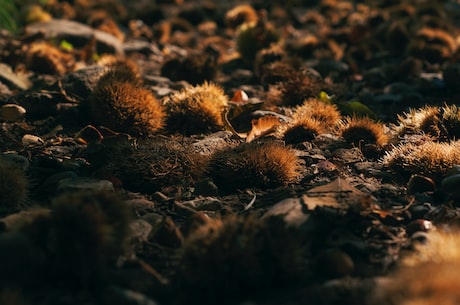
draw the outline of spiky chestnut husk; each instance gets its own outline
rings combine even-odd
[[[423,133],[431,137],[435,140],[442,141],[459,139],[460,135],[460,110],[458,106],[454,105],[445,105],[441,107],[433,106],[427,106],[417,109],[412,109],[403,115],[398,115],[399,124],[393,127],[398,135]]]
[[[441,131],[439,125],[441,118],[441,114],[439,108],[435,106],[427,106],[417,109],[410,109],[409,112],[405,113],[402,115],[398,115],[398,124],[393,128],[398,135],[401,136],[405,134],[409,134],[424,133],[430,136],[439,137]]]
[[[176,279],[176,283],[184,294],[182,297],[200,300],[222,296],[226,298],[243,297],[248,293],[254,294],[254,291],[278,288],[283,285],[291,283],[305,275],[305,262],[300,240],[295,231],[287,228],[283,220],[275,217],[263,219],[259,219],[254,216],[245,217],[237,216],[232,216],[225,219],[211,220],[191,233],[184,243]]]
[[[107,67],[110,69],[101,76],[101,79],[122,81],[123,82],[132,82],[135,84],[141,85],[142,83],[140,68],[136,62],[128,58],[111,55],[102,55],[97,62],[97,65]]]
[[[228,99],[221,87],[213,83],[206,82],[203,84],[186,88],[165,98],[163,102],[167,110],[168,115],[166,121],[167,129],[172,132],[178,132],[187,135],[213,132],[222,129],[223,125],[222,114],[228,103]]]
[[[269,47],[271,43],[276,43],[279,39],[279,35],[273,25],[264,20],[264,18],[260,18],[258,21],[245,23],[240,26],[236,34],[236,47],[237,51],[241,54],[242,58],[248,62],[252,62],[255,58],[258,51],[264,48]]]
[[[151,193],[161,189],[172,185],[189,186],[203,176],[203,171],[207,164],[209,157],[193,150],[193,146],[190,140],[179,138],[152,137],[139,142],[136,148],[129,154],[111,161],[110,167],[116,177],[118,177],[123,183],[124,187],[132,191]]]
[[[105,191],[82,191],[61,195],[53,200],[49,225],[48,242],[47,247],[50,254],[50,274],[59,277],[64,276],[70,283],[74,282],[84,284],[94,280],[99,280],[104,276],[105,268],[114,264],[116,260],[125,250],[125,239],[129,231],[128,224],[131,218],[131,211],[117,194]],[[67,281],[62,279],[63,283]]]
[[[88,17],[87,24],[96,29],[112,35],[121,41],[124,41],[125,37],[124,33],[120,29],[114,19],[111,18],[107,11],[99,9],[96,9],[90,13],[90,16]]]
[[[255,187],[256,188],[274,188],[287,185],[299,181],[302,176],[302,163],[294,150],[275,142],[259,144],[252,142],[242,144],[237,147],[216,152],[210,160],[209,173],[218,187],[220,193],[229,193],[239,189]]]
[[[408,48],[409,55],[425,59],[431,62],[441,62],[449,59],[457,49],[457,44],[454,37],[446,31],[436,28],[425,27],[420,29],[412,40]]]
[[[403,144],[395,147],[390,151],[388,151],[382,160],[383,164],[396,171],[400,171],[412,174],[422,174],[433,178],[437,180],[441,179],[452,166],[460,163],[460,141],[454,141],[449,143],[443,142],[442,143],[429,141],[419,145],[417,145],[410,143]]]
[[[28,182],[23,171],[13,164],[11,162],[0,159],[0,214],[8,214],[16,211],[20,209],[22,204],[24,204],[28,191]]]
[[[353,144],[358,146],[362,144],[374,144],[380,147],[386,145],[388,141],[388,137],[385,133],[383,124],[375,121],[367,117],[358,117],[354,116],[352,117],[348,117],[343,121],[339,131],[340,134],[344,139],[347,143]]]
[[[317,96],[327,86],[316,76],[307,74],[300,71],[293,71],[288,77],[288,78],[274,85],[270,85],[267,95],[267,99],[270,104],[290,106],[297,106],[301,104],[306,100]]]
[[[415,245],[415,251],[402,259],[401,266],[389,277],[389,281],[382,284],[376,291],[375,300],[371,300],[373,304],[384,305],[396,304],[409,305],[421,304],[422,305],[433,305],[442,304],[453,305],[457,304],[460,297],[460,285],[457,279],[460,271],[460,255],[459,232],[455,228],[453,232],[435,231],[428,233],[426,242]]]
[[[73,69],[75,65],[73,55],[65,53],[51,44],[42,42],[38,42],[36,43],[32,43],[26,53],[26,64],[29,69],[40,73],[60,75],[63,75]]]
[[[307,141],[311,141],[315,139],[318,134],[324,133],[325,129],[322,123],[315,119],[311,118],[304,118],[306,119],[296,120],[292,123],[288,124],[284,131],[282,131],[282,136],[286,144],[296,144]]]
[[[250,23],[257,22],[258,16],[256,11],[251,5],[247,4],[242,4],[234,7],[226,12],[224,19],[226,26],[231,29],[235,29],[244,23]]]
[[[331,130],[335,128],[340,121],[341,116],[340,112],[335,104],[324,102],[317,98],[311,98],[304,101],[302,105],[297,107],[293,115],[293,121],[299,121],[311,118],[315,120],[321,124],[326,130]]]
[[[124,132],[135,135],[140,135],[145,136],[156,132],[163,127],[165,114],[163,107],[150,90],[138,86],[130,81],[120,81],[109,77],[103,76],[98,82],[87,102],[88,116],[98,125],[102,125],[111,129]]]

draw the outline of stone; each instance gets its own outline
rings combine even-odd
[[[44,143],[44,142],[40,137],[33,135],[29,134],[25,134],[22,138],[21,141],[24,146],[32,146],[43,145]]]
[[[90,178],[82,177],[75,177],[71,178],[67,178],[60,180],[57,184],[57,191],[81,190],[110,191],[114,191],[114,187],[111,181],[105,180],[99,180]]]
[[[13,72],[13,71],[9,65],[2,63],[0,63],[0,80],[5,82],[11,85],[16,88],[23,90],[27,90],[28,89],[32,86],[32,82],[30,81],[26,75]]]
[[[62,88],[70,95],[75,97],[79,101],[83,101],[88,98],[93,91],[99,79],[107,69],[106,67],[96,66],[89,66],[89,67],[78,70],[67,74],[61,78]]]
[[[0,107],[0,120],[12,122],[18,121],[24,118],[26,113],[26,109],[23,107],[19,105],[13,104],[6,104]]]

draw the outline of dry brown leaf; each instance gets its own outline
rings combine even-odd
[[[264,117],[260,117],[262,118],[252,120],[252,128],[250,132],[248,134],[246,138],[246,142],[250,142],[259,137],[261,137],[268,134],[272,132],[276,129],[276,127],[282,124],[283,123],[280,119],[279,117],[273,116],[266,116]]]

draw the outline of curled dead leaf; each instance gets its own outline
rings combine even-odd
[[[246,138],[246,142],[250,142],[259,137],[265,136],[266,135],[274,131],[280,125],[284,123],[279,117],[275,116],[267,116],[252,120],[252,128],[250,132],[248,134]]]

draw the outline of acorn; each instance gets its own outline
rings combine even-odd
[[[186,135],[215,132],[223,128],[223,123],[222,116],[224,111],[227,106],[228,100],[221,87],[213,83],[204,82],[204,84],[195,86],[188,87],[163,99],[163,104],[166,108],[168,115],[166,121],[166,126],[169,131],[181,133]]]
[[[211,158],[208,171],[213,180],[218,187],[221,194],[230,193],[242,188],[274,188],[298,182],[302,177],[302,163],[300,158],[296,155],[296,151],[275,142],[263,143],[260,144],[252,142],[241,144],[236,147],[216,152]]]

